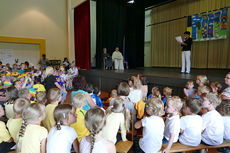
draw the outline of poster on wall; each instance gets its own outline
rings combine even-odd
[[[0,58],[0,62],[1,60],[3,64],[12,63],[14,63],[15,60],[14,55],[14,51],[11,49],[1,49],[0,47],[0,56],[1,54]]]
[[[201,15],[192,15],[192,39],[195,41],[216,40],[214,39],[223,39],[227,38],[227,25],[228,19],[227,21],[228,15],[228,8],[224,8],[214,13],[212,13]]]

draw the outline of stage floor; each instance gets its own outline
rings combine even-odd
[[[229,72],[230,72],[230,70],[210,69],[192,69],[190,74],[184,74],[180,73],[180,69],[178,68],[138,68],[134,69],[130,69],[121,71],[117,70],[107,70],[97,69],[85,70],[81,69],[80,71],[80,75],[82,75],[86,77],[87,82],[91,83],[96,86],[97,86],[103,91],[109,92],[113,89],[116,89],[118,84],[122,81],[127,81],[128,78],[133,75],[135,76],[140,73],[147,77],[150,93],[153,86],[157,86],[161,90],[165,87],[169,87],[173,89],[174,95],[178,95],[182,97],[183,95],[183,89],[185,85],[188,80],[193,80],[196,88],[197,85],[195,84],[196,76],[202,74],[207,75],[208,79],[211,81],[216,81],[220,82],[223,86],[223,89],[226,88],[226,84],[224,82],[225,75]]]
[[[97,71],[116,73],[124,73],[132,75],[136,75],[140,73],[143,74],[148,77],[154,76],[155,77],[173,78],[191,80],[196,80],[196,76],[199,75],[204,74],[202,75],[207,75],[208,79],[211,81],[215,81],[224,82],[224,78],[227,73],[230,72],[230,70],[224,69],[191,69],[191,73],[189,74],[183,74],[181,73],[179,68],[138,68],[134,69],[128,69],[123,71],[117,70],[109,70],[93,69]]]

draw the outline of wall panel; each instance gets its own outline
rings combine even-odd
[[[181,46],[176,42],[174,38],[179,35],[183,36],[183,32],[186,31],[187,23],[187,18],[182,17],[197,14],[225,7],[230,5],[230,0],[178,0],[162,6],[160,6],[152,9],[152,24],[177,18],[183,18],[174,21],[153,25],[151,28],[151,40],[152,62],[152,66],[169,67],[181,67]],[[229,29],[227,39],[206,41],[193,42],[191,56],[191,63],[192,68],[230,68],[230,57],[229,48],[230,48]],[[228,25],[228,30],[230,27],[228,23]]]

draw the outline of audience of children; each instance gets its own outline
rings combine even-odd
[[[63,85],[58,84],[59,81],[54,74],[54,69],[47,66],[44,83],[42,82],[43,72],[38,70],[36,72],[29,68],[25,68],[25,64],[21,64],[19,72],[16,65],[13,67],[15,72],[11,73],[11,69],[9,65],[5,66],[1,69],[1,99],[4,103],[0,107],[0,118],[4,117],[4,107],[6,112],[7,124],[0,120],[0,153],[11,151],[16,141],[18,152],[29,153],[48,152],[61,152],[70,153],[72,144],[75,152],[89,153],[106,152],[104,153],[116,152],[115,143],[120,140],[116,138],[119,127],[121,130],[122,141],[126,141],[126,133],[129,129],[130,123],[130,116],[131,111],[134,118],[138,115],[140,120],[133,119],[136,129],[143,127],[143,138],[134,138],[134,152],[157,152],[161,149],[162,143],[168,144],[162,153],[169,153],[172,145],[179,140],[180,143],[191,146],[196,146],[202,143],[209,145],[219,145],[224,141],[230,141],[229,113],[230,105],[230,72],[225,76],[225,83],[229,86],[221,93],[221,84],[217,82],[212,82],[209,86],[207,76],[198,74],[196,82],[198,85],[197,93],[192,80],[188,81],[184,90],[186,98],[184,105],[183,112],[186,116],[180,118],[179,114],[183,103],[179,97],[172,95],[172,89],[168,87],[163,89],[163,97],[161,102],[161,93],[157,87],[152,87],[152,93],[148,98],[147,102],[143,99],[147,94],[146,90],[147,85],[143,76],[139,78],[132,76],[128,82],[121,82],[118,86],[117,91],[113,89],[112,96],[109,100],[110,106],[106,112],[98,107],[103,107],[103,102],[98,100],[100,93],[97,87],[94,87],[91,93],[87,93],[82,77],[77,75],[71,76],[70,72],[61,69],[58,73],[63,84],[67,82],[68,74],[72,77],[74,90],[78,90],[72,92],[72,104],[59,104],[63,100],[62,95],[63,88],[57,89]],[[165,124],[161,117],[164,113],[164,105],[167,116]],[[229,152],[228,147],[217,150],[221,152]],[[32,87],[36,91],[31,100],[31,91]],[[4,100],[4,93],[6,90],[6,97]],[[217,110],[221,113],[216,112],[216,108],[220,104]],[[201,107],[206,111],[200,111]],[[52,76],[51,81],[47,78]],[[54,84],[52,89],[50,83]],[[198,111],[202,116],[197,115]],[[88,109],[83,109],[86,105]]]

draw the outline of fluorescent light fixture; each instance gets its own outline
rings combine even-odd
[[[136,1],[133,0],[130,0],[126,3],[132,4]]]

